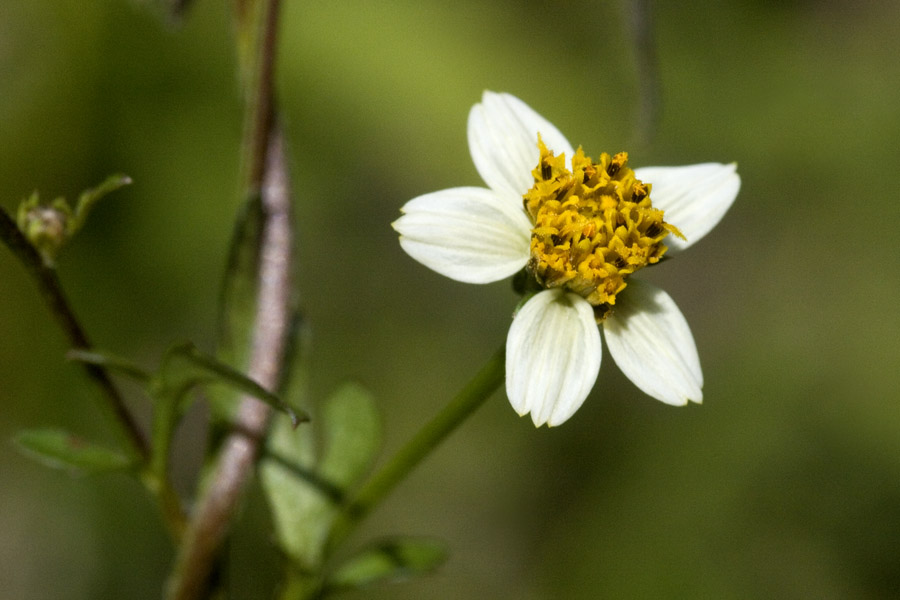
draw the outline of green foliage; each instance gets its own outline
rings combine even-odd
[[[157,371],[150,374],[126,359],[97,351],[72,350],[66,355],[71,359],[97,365],[120,373],[147,384],[148,392],[156,401],[170,400],[178,404],[192,389],[200,386],[220,384],[258,399],[289,416],[292,428],[309,419],[308,415],[289,406],[275,394],[270,392],[236,369],[201,351],[190,341],[172,346],[166,353]]]
[[[30,429],[19,432],[13,439],[16,446],[26,455],[47,466],[79,472],[88,473],[129,470],[136,465],[133,461],[121,453],[85,440],[70,433],[59,429]]]
[[[270,392],[236,369],[199,350],[190,342],[174,346],[167,352],[151,386],[156,397],[172,396],[176,399],[181,399],[187,391],[197,386],[219,384],[251,396],[288,415],[293,428],[310,418],[305,413],[296,411],[281,400],[277,395]]]
[[[322,567],[329,532],[348,490],[357,483],[370,466],[381,442],[381,426],[374,399],[365,389],[353,384],[345,384],[327,400],[314,424],[321,441],[320,457],[317,461],[313,438],[290,430],[283,421],[274,422],[268,444],[268,453],[261,466],[261,480],[272,510],[278,544],[293,563],[303,571],[318,572]]]
[[[444,563],[447,557],[447,552],[444,544],[438,540],[398,537],[385,540],[371,547],[366,548],[348,560],[327,578],[325,588],[328,592],[362,587],[377,582],[403,579],[430,573]]]
[[[66,357],[71,360],[87,363],[102,367],[108,371],[118,373],[139,382],[148,382],[152,378],[151,374],[137,365],[126,359],[99,351],[92,350],[73,349],[67,352]]]
[[[319,466],[319,472],[325,478],[345,490],[353,485],[365,474],[381,444],[382,436],[380,419],[374,398],[363,388],[354,384],[346,384],[335,392],[324,406],[321,421],[323,441],[323,451]]]
[[[220,291],[216,355],[223,361],[237,368],[247,368],[252,336],[252,325],[255,317],[258,279],[258,271],[263,215],[260,197],[251,197],[244,202],[233,231],[225,273]],[[211,406],[215,417],[223,421],[229,420],[233,413],[235,393],[231,390],[225,389],[211,393]]]
[[[94,351],[71,351],[68,357],[116,371],[135,379],[144,384],[148,393],[154,401],[151,471],[160,480],[167,479],[170,446],[174,432],[187,406],[185,399],[187,394],[199,386],[221,385],[256,398],[289,416],[290,420],[287,426],[293,431],[300,422],[307,421],[308,417],[305,413],[296,411],[283,402],[280,398],[232,367],[200,351],[191,343],[182,343],[172,347],[167,351],[156,373],[149,374],[125,359]]]
[[[73,210],[64,198],[57,198],[48,205],[41,204],[38,193],[34,192],[29,198],[20,204],[17,213],[17,225],[25,236],[39,252],[47,266],[53,266],[58,252],[81,228],[85,223],[89,212],[102,197],[133,182],[128,176],[118,174],[110,176],[98,186],[84,191],[79,197]]]

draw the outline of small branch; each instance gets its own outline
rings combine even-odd
[[[43,298],[57,322],[66,336],[72,348],[76,350],[90,350],[92,346],[68,302],[65,296],[55,269],[47,266],[35,249],[19,230],[14,221],[4,210],[0,209],[0,237],[21,262],[35,281]],[[124,399],[103,367],[83,362],[82,366],[89,378],[99,389],[105,401],[103,405],[107,410],[112,421],[118,425],[117,429],[132,451],[145,461],[149,456],[149,449],[144,435],[124,403]]]
[[[203,597],[214,562],[220,550],[239,500],[253,470],[272,410],[269,406],[251,397],[242,397],[236,427],[225,441],[209,485],[199,503],[181,549],[174,578],[168,593],[169,600],[187,600]],[[267,389],[276,389],[279,383],[291,320],[291,282],[292,218],[288,175],[283,137],[279,130],[272,134],[262,191],[262,200],[265,225],[262,233],[258,302],[248,376]]]

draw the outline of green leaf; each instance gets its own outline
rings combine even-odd
[[[241,370],[247,370],[252,340],[252,329],[256,313],[260,246],[264,215],[259,196],[246,200],[236,222],[229,250],[228,258],[219,298],[218,335],[215,354],[221,361]],[[230,421],[234,410],[236,394],[231,389],[219,389],[210,394],[211,407],[215,421]]]
[[[194,386],[209,384],[222,384],[256,398],[289,416],[293,427],[310,419],[305,413],[296,411],[281,400],[277,395],[270,392],[238,370],[198,350],[191,342],[173,347],[167,352],[158,374],[158,385],[164,390],[180,396]]]
[[[115,174],[110,176],[103,182],[94,188],[86,190],[81,194],[75,206],[74,213],[68,224],[68,233],[70,237],[76,233],[84,224],[90,211],[99,200],[108,194],[132,183],[131,178],[125,175],[119,174]]]
[[[260,480],[271,509],[277,543],[286,555],[303,570],[314,571],[320,567],[324,544],[327,539],[331,523],[337,510],[332,488],[319,484],[314,461],[315,441],[308,429],[298,431],[291,429],[284,419],[273,421],[267,443],[267,452],[259,466]]]
[[[75,470],[90,473],[131,469],[135,465],[133,461],[121,453],[84,440],[70,433],[56,429],[35,429],[20,431],[13,439],[16,446],[27,455],[50,467]]]
[[[380,422],[372,396],[358,385],[348,384],[338,389],[326,402],[314,423],[323,445],[322,458],[316,462],[312,437],[289,430],[284,423],[274,422],[268,442],[267,454],[260,467],[262,485],[271,506],[277,539],[281,548],[301,570],[316,572],[321,568],[331,527],[349,487],[356,483],[371,463],[380,444],[381,434]]]
[[[321,419],[324,451],[318,470],[322,477],[345,489],[356,483],[370,466],[376,453],[381,446],[382,436],[381,424],[375,401],[368,391],[356,384],[344,384],[329,400],[323,408]]]
[[[326,590],[333,591],[357,588],[377,582],[404,579],[430,573],[444,563],[447,557],[447,552],[443,543],[436,540],[398,537],[386,540],[362,551],[348,560],[326,579]]]
[[[150,382],[151,376],[148,372],[129,360],[124,358],[100,351],[94,350],[72,349],[65,354],[67,359],[81,362],[98,366],[112,372],[116,372],[142,383]]]

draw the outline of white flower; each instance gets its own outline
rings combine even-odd
[[[628,276],[635,271],[696,243],[718,223],[735,199],[741,183],[734,164],[709,163],[680,167],[628,168],[627,154],[603,155],[596,164],[577,151],[554,126],[513,95],[485,92],[481,103],[472,107],[468,122],[469,147],[475,166],[489,188],[459,187],[415,197],[402,208],[403,215],[394,223],[403,249],[416,260],[443,275],[462,282],[487,284],[526,270],[537,292],[520,308],[511,325],[506,344],[506,390],[512,406],[521,415],[530,413],[536,426],[562,424],[581,406],[597,379],[602,355],[601,326],[610,352],[622,371],[645,393],[672,406],[702,401],[703,378],[696,347],[687,323],[668,293]]]

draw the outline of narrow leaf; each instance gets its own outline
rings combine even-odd
[[[55,468],[70,469],[91,473],[131,469],[135,462],[118,452],[84,440],[70,433],[56,429],[33,429],[19,432],[13,439],[16,446],[25,454],[48,466]]]
[[[223,362],[239,370],[247,370],[251,346],[252,329],[256,313],[260,243],[264,216],[259,196],[254,196],[245,202],[237,219],[230,244],[227,262],[219,297],[218,329],[215,355]],[[237,395],[232,388],[218,388],[209,392],[210,404],[214,421],[229,422],[233,416]]]
[[[119,174],[115,174],[110,176],[103,182],[94,188],[84,191],[79,197],[74,210],[74,214],[68,224],[68,232],[70,237],[75,233],[83,226],[90,211],[99,200],[110,193],[132,183],[131,178],[125,175]]]
[[[372,395],[358,385],[348,384],[338,389],[325,403],[315,421],[323,447],[322,458],[316,462],[310,437],[289,430],[283,421],[274,423],[268,445],[269,453],[261,466],[261,480],[271,507],[278,542],[285,553],[302,569],[316,571],[320,568],[332,524],[349,487],[355,484],[371,463],[381,439],[380,422]]]
[[[260,246],[264,215],[259,197],[255,197],[246,201],[236,222],[230,245],[226,268],[220,294],[220,307],[217,355],[236,365],[242,365],[249,351],[250,341],[250,328],[254,319],[256,302]]]
[[[110,371],[119,373],[137,381],[145,383],[149,381],[151,376],[148,372],[129,360],[124,358],[107,353],[95,350],[71,349],[66,354],[67,359],[81,362],[98,366]]]
[[[283,402],[278,396],[270,392],[236,369],[207,354],[202,353],[192,343],[175,346],[167,352],[159,374],[166,389],[173,390],[186,390],[195,385],[217,383],[221,383],[254,397],[287,414],[290,418],[293,427],[309,419],[308,415],[296,411]]]
[[[446,548],[442,542],[430,539],[400,538],[392,538],[362,551],[348,560],[327,579],[326,588],[335,591],[360,587],[381,581],[390,581],[424,575],[433,571],[446,561],[447,555]]]

